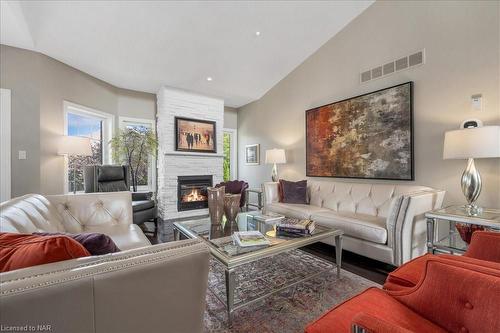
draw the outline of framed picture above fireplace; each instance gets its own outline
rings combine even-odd
[[[175,147],[176,151],[193,152],[216,153],[216,123],[213,121],[199,120],[179,117],[175,117],[175,136],[176,134]]]
[[[412,81],[402,84],[329,104],[306,111],[306,175],[314,177],[330,177],[398,180],[414,180],[412,86]]]

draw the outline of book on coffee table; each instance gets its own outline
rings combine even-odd
[[[232,236],[234,240],[240,247],[245,247],[267,246],[271,244],[268,239],[259,231],[243,231],[239,232],[235,232]]]
[[[284,218],[276,224],[276,231],[278,235],[287,236],[301,236],[310,235],[315,229],[315,222],[311,220],[307,219]]]

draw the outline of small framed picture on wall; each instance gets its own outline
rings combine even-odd
[[[246,165],[259,165],[260,163],[260,144],[253,144],[249,145],[246,145],[245,150],[245,159]]]

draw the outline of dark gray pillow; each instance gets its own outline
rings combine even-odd
[[[293,182],[284,180],[280,180],[283,198],[283,203],[302,204],[307,204],[307,180],[297,181],[299,182]]]

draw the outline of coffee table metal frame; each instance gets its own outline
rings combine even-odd
[[[228,322],[231,326],[233,312],[242,307],[258,301],[271,295],[302,282],[310,279],[324,272],[324,271],[317,272],[292,283],[258,297],[247,302],[241,303],[235,306],[234,302],[235,278],[235,269],[240,266],[246,264],[284,252],[302,247],[328,238],[333,237],[335,244],[336,274],[340,276],[342,256],[342,242],[343,230],[324,228],[322,232],[306,237],[288,239],[278,244],[262,249],[247,253],[237,255],[233,257],[226,254],[215,245],[208,240],[194,232],[184,225],[187,221],[182,222],[174,222],[174,234],[175,240],[180,240],[180,233],[189,238],[195,238],[203,240],[208,246],[214,258],[218,260],[224,267],[225,272],[226,300],[222,300],[214,293],[221,302],[226,305],[228,318]]]

